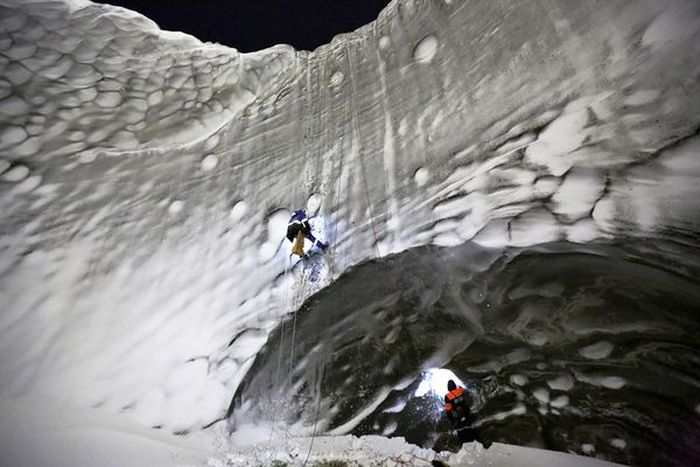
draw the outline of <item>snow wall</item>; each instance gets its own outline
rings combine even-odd
[[[566,1],[394,1],[371,23],[308,54],[284,45],[249,54],[158,29],[151,21],[127,10],[88,2],[0,0],[0,294],[0,396],[47,399],[131,414],[147,425],[175,432],[198,430],[224,417],[231,398],[271,330],[288,311],[353,265],[421,245],[457,246],[471,240],[488,247],[525,246],[557,240],[585,243],[601,239],[659,238],[697,246],[700,217],[700,136],[700,4],[691,0],[590,2]],[[320,234],[333,244],[333,265],[317,283],[289,299],[287,245],[282,237],[290,210],[303,206],[319,216]]]

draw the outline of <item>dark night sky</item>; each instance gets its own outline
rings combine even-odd
[[[203,41],[216,42],[247,52],[258,50],[280,43],[289,44],[300,50],[311,50],[330,41],[337,34],[351,31],[376,19],[379,12],[388,4],[389,0],[183,0],[98,0],[98,3],[108,3],[125,7],[145,15],[157,23],[162,29],[186,32]]]

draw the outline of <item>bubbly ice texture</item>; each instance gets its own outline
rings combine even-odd
[[[526,245],[561,239],[584,243],[597,239],[651,236],[695,243],[700,222],[699,165],[700,84],[696,57],[700,55],[700,6],[695,1],[600,3],[546,1],[535,3],[393,1],[373,23],[306,54],[282,45],[247,55],[179,33],[160,31],[153,22],[128,10],[86,2],[0,0],[0,291],[4,308],[0,318],[0,395],[45,397],[114,412],[128,412],[144,423],[174,432],[196,431],[223,417],[231,397],[275,324],[347,268],[374,257],[428,244],[454,246],[471,239],[487,246]],[[318,209],[318,232],[333,245],[333,260],[315,280],[299,284],[299,269],[290,265],[281,219],[307,203]],[[588,378],[591,383],[617,387],[623,382]]]

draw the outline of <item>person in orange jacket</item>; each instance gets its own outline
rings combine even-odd
[[[492,442],[482,438],[478,430],[472,426],[473,421],[466,394],[463,388],[457,386],[453,380],[449,380],[447,384],[448,392],[444,397],[445,402],[444,409],[447,416],[457,432],[458,438],[462,443],[470,442],[475,440],[480,442],[486,450],[491,446]]]

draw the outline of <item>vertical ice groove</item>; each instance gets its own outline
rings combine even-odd
[[[402,225],[397,198],[397,176],[395,138],[393,131],[392,112],[388,92],[386,80],[386,66],[378,50],[376,56],[378,68],[379,79],[381,84],[381,89],[380,93],[383,105],[383,112],[385,121],[384,128],[384,143],[383,150],[384,170],[386,174],[387,182],[387,191],[389,215],[387,222],[387,230],[391,232],[393,244],[391,247],[392,252],[401,249],[401,239]]]

